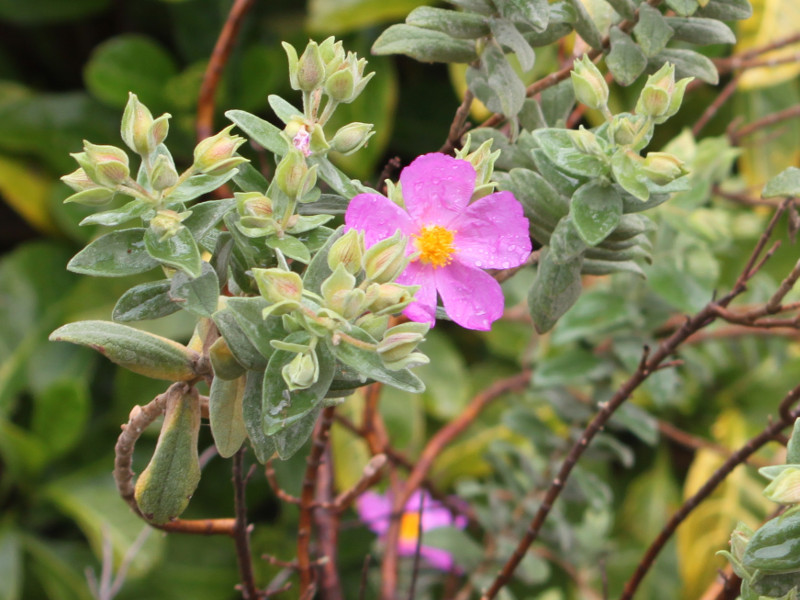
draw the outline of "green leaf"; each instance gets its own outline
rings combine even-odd
[[[629,36],[617,27],[613,27],[610,31],[611,50],[606,57],[606,64],[616,80],[620,85],[627,86],[633,83],[644,70],[647,65],[647,60],[643,51]]]
[[[494,0],[494,3],[502,17],[516,22],[526,24],[536,32],[543,32],[547,27],[549,19],[549,5],[547,0]]]
[[[100,212],[85,217],[80,223],[81,226],[90,225],[116,226],[142,216],[153,210],[153,206],[142,200],[133,200],[118,208]]]
[[[749,0],[710,0],[706,6],[701,8],[697,11],[696,15],[721,21],[745,20],[751,17],[754,12]]]
[[[264,375],[264,371],[248,371],[246,375],[246,384],[242,406],[244,422],[251,445],[258,461],[263,464],[272,457],[276,450],[274,439],[264,435],[262,413],[262,394]]]
[[[143,240],[145,228],[133,228],[123,230],[113,231],[98,238],[92,242],[72,258],[66,266],[69,271],[88,275],[110,277],[121,277],[145,272],[157,267],[158,263],[147,253]]]
[[[250,162],[239,165],[237,172],[233,179],[236,184],[244,192],[255,191],[262,193],[269,187],[269,183],[266,179]]]
[[[185,272],[192,277],[199,277],[202,272],[202,260],[200,251],[190,230],[182,226],[175,234],[161,240],[151,227],[146,230],[144,236],[144,242],[148,255],[162,264]]]
[[[182,308],[199,317],[209,317],[216,311],[220,292],[218,279],[215,271],[208,263],[202,262],[202,274],[196,278],[191,278],[180,270],[173,277],[169,293],[170,299]]]
[[[90,396],[86,379],[72,378],[55,381],[45,389],[34,396],[34,410],[31,428],[32,432],[45,442],[53,455],[63,454],[72,448],[82,436],[89,417],[90,407]]]
[[[34,576],[45,590],[46,597],[58,600],[92,600],[86,581],[85,574],[68,562],[69,555],[58,551],[60,550],[51,540],[45,543],[32,535],[23,535],[22,540],[25,551],[30,558],[30,567]],[[74,551],[79,549],[76,544],[69,544],[65,549]]]
[[[457,40],[441,32],[412,26],[404,24],[395,24],[386,29],[378,38],[372,46],[372,52],[377,55],[402,54],[423,62],[445,62],[468,63],[478,59],[474,42],[463,40]]]
[[[304,289],[319,294],[321,293],[321,285],[332,273],[327,261],[328,252],[335,241],[343,235],[344,231],[344,226],[340,226],[327,240],[324,246],[317,252],[312,260],[309,264],[303,276],[303,285]]]
[[[751,538],[746,547],[742,559],[743,564],[747,567],[772,572],[785,572],[794,571],[800,568],[800,513],[795,511],[772,519],[760,527]]]
[[[609,169],[607,164],[598,157],[581,152],[575,145],[566,129],[548,128],[532,132],[534,138],[541,149],[552,163],[568,173],[585,177],[597,177],[607,174]],[[546,179],[552,184],[551,179]]]
[[[331,162],[327,157],[321,156],[311,156],[309,162],[312,165],[317,165],[319,177],[329,184],[334,191],[348,199],[362,192],[375,192],[361,185],[357,180],[352,180],[335,166]]]
[[[688,17],[695,13],[699,7],[699,3],[698,0],[665,0],[666,5],[675,11],[679,16]]]
[[[568,79],[548,88],[541,93],[539,102],[542,114],[547,124],[553,127],[563,128],[568,117],[574,107],[575,101],[574,90],[571,81]]]
[[[405,21],[407,25],[439,31],[453,38],[471,40],[488,35],[490,32],[487,17],[469,12],[461,12],[424,6],[420,6],[409,13]]]
[[[147,467],[138,477],[135,487],[135,497],[142,514],[150,521],[157,524],[166,523],[178,517],[186,508],[199,482],[201,474],[197,445],[200,426],[200,404],[197,391],[193,389],[193,393],[168,396],[165,416],[154,453]]]
[[[616,12],[626,19],[634,19],[637,7],[636,3],[632,0],[607,0],[608,2]]]
[[[497,19],[493,18],[489,20],[492,34],[497,41],[502,46],[510,48],[515,54],[523,71],[527,72],[533,68],[535,60],[535,54],[532,48],[523,35],[519,32],[514,23],[507,19]]]
[[[787,464],[800,464],[800,418],[795,420],[795,421],[790,439],[787,445],[787,453],[786,460]]]
[[[572,217],[568,217],[561,220],[554,230],[549,240],[550,252],[550,258],[554,263],[561,264],[570,262],[582,256],[587,248],[586,243],[578,232]]]
[[[0,530],[0,600],[19,600],[21,596],[23,572],[21,546],[18,534],[12,527],[5,525]]]
[[[618,226],[622,213],[622,200],[616,189],[612,185],[597,179],[580,187],[572,197],[570,210],[576,229],[583,240],[590,246],[595,246],[605,239]]]
[[[173,381],[186,381],[196,377],[194,366],[195,354],[182,345],[169,339],[123,325],[102,321],[81,321],[61,326],[48,337],[52,341],[64,341],[82,345],[95,349],[115,363],[132,371],[152,378]]]
[[[263,357],[269,358],[275,350],[270,342],[274,339],[282,339],[287,336],[280,317],[270,317],[263,319],[262,312],[269,304],[266,300],[260,297],[253,298],[227,298],[227,308],[233,315],[238,325]]]
[[[234,455],[241,447],[247,436],[243,413],[243,401],[245,393],[247,378],[246,374],[234,380],[226,381],[219,377],[215,377],[212,383],[209,396],[209,418],[211,431],[219,454],[224,458],[228,458]]]
[[[106,9],[109,4],[109,0],[73,0],[66,2],[59,0],[33,0],[20,3],[16,0],[0,0],[0,19],[5,21],[22,25],[31,25],[53,23],[65,21],[72,21],[92,15]],[[0,593],[0,598],[4,597]]]
[[[613,176],[618,184],[626,191],[643,202],[648,201],[650,194],[649,189],[646,183],[647,177],[639,171],[638,165],[625,149],[620,149],[612,157],[611,163]]]
[[[425,387],[418,377],[406,369],[394,371],[387,369],[376,351],[363,349],[341,340],[339,344],[333,347],[333,352],[337,359],[366,377],[397,388],[414,393],[420,393],[424,391]],[[377,343],[366,331],[354,326],[347,333],[358,340],[371,344]]]
[[[270,436],[302,420],[318,407],[329,387],[334,375],[335,363],[333,355],[325,344],[317,344],[316,349],[319,367],[319,376],[317,381],[307,389],[289,391],[282,374],[282,368],[295,358],[296,353],[277,349],[270,358],[265,374],[262,401],[262,416],[265,435]],[[295,332],[284,339],[285,343],[307,344],[311,338],[306,332]],[[281,453],[282,458],[289,458]]]
[[[480,57],[480,63],[478,67],[471,66],[467,68],[466,78],[469,88],[481,102],[485,104],[488,109],[496,113],[500,113],[508,117],[514,117],[521,109],[525,99],[525,86],[506,59],[502,50],[496,41],[490,40],[486,45]]]
[[[576,31],[586,43],[595,49],[602,49],[602,36],[587,10],[581,0],[569,0],[570,5],[576,14],[576,19],[574,26]]]
[[[171,280],[160,280],[160,281],[144,283],[129,289],[120,297],[112,312],[112,320],[119,322],[126,322],[150,319],[155,319],[172,314],[180,309],[180,305],[173,301],[169,294]]]
[[[558,168],[541,148],[536,148],[531,152],[536,168],[551,186],[566,197],[571,197],[574,192],[585,180],[584,178],[569,174]]]
[[[194,205],[191,210],[191,215],[182,223],[192,234],[196,240],[200,241],[214,229],[223,218],[225,214],[235,208],[236,202],[234,199],[223,199],[214,201],[207,201]]]
[[[696,77],[712,85],[716,85],[719,81],[719,76],[716,68],[711,60],[707,57],[697,52],[691,50],[677,49],[666,49],[651,59],[653,64],[660,67],[664,63],[669,62],[675,65],[675,78]]]
[[[535,327],[540,334],[550,330],[562,315],[564,315],[580,296],[582,287],[580,274],[583,258],[579,257],[562,264],[557,264],[549,257],[550,252],[545,252],[540,259],[536,278],[529,292],[528,299],[528,304]]]
[[[237,361],[251,371],[263,371],[267,364],[267,358],[259,351],[239,324],[233,311],[228,308],[215,312],[212,318],[217,327]]]
[[[287,124],[294,119],[303,118],[303,112],[281,97],[274,94],[268,95],[268,103],[280,120]]]
[[[537,387],[544,388],[557,387],[567,385],[578,385],[602,378],[610,374],[613,370],[613,365],[609,362],[584,349],[575,348],[553,357],[546,358],[538,363],[533,375],[532,384]]]
[[[241,110],[230,110],[225,113],[226,117],[234,123],[254,141],[264,148],[280,156],[287,154],[289,148],[287,143],[281,134],[281,130],[274,125],[256,116]]]
[[[720,44],[735,44],[736,36],[727,24],[717,20],[697,17],[688,18],[678,17],[666,17],[665,21],[674,32],[673,37],[674,39],[699,45]]]
[[[669,20],[664,18],[660,11],[645,3],[639,8],[639,19],[633,30],[637,42],[647,57],[654,56],[663,50],[668,42],[673,36],[674,32]],[[696,19],[682,19],[686,21],[693,21]]]
[[[532,216],[538,217],[554,227],[560,219],[569,213],[569,201],[555,190],[539,173],[526,169],[511,169],[510,174],[510,189],[526,210],[530,212]]]
[[[169,203],[178,202],[184,203],[194,200],[207,193],[214,191],[228,181],[236,174],[236,169],[219,175],[209,175],[203,174],[191,176],[177,187],[169,192],[165,197]],[[220,200],[219,202],[225,202],[225,200]]]
[[[272,438],[275,444],[276,451],[281,460],[288,460],[304,446],[311,436],[313,430],[322,408],[322,403],[319,403],[314,409],[309,412],[303,417],[289,426],[276,433]]]
[[[306,264],[310,262],[311,258],[309,250],[300,240],[293,236],[285,234],[281,239],[275,235],[265,238],[265,242],[268,247],[279,250],[288,257]]]
[[[577,340],[592,339],[603,336],[628,324],[631,311],[626,299],[615,293],[603,290],[589,290],[580,297],[570,311],[560,320],[559,325],[552,334],[553,344],[564,345]]]
[[[796,167],[789,167],[769,180],[762,191],[762,198],[769,198],[779,196],[800,196],[800,169]]]
[[[121,108],[126,105],[129,91],[135,92],[141,101],[152,108],[163,104],[163,87],[166,81],[175,75],[177,70],[174,60],[158,43],[144,36],[138,35],[120,35],[105,42],[95,48],[85,68],[84,75],[86,85],[89,91],[100,100],[110,105]]]

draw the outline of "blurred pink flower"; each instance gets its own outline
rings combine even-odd
[[[480,269],[504,269],[521,265],[531,253],[528,221],[521,205],[509,191],[502,191],[485,196],[470,204],[477,174],[469,162],[438,153],[431,153],[417,158],[401,172],[400,181],[405,210],[382,195],[371,193],[359,194],[352,199],[345,215],[347,227],[364,231],[367,247],[391,236],[398,230],[410,239],[408,252],[413,258],[396,283],[421,286],[413,302],[403,312],[411,320],[434,324],[437,292],[449,317],[464,328],[490,330],[492,322],[503,316],[504,300],[502,290],[496,280]]]
[[[401,518],[398,552],[400,556],[411,556],[415,555],[420,527],[423,532],[443,527],[453,526],[463,530],[468,520],[462,515],[453,516],[450,510],[430,497],[427,492],[416,491],[408,500]],[[392,501],[389,496],[369,491],[358,498],[357,511],[361,520],[374,532],[380,536],[384,536],[389,528]],[[454,567],[453,556],[448,551],[424,545],[424,535],[419,554],[434,568],[443,571],[449,571]],[[420,514],[420,501],[422,510]]]

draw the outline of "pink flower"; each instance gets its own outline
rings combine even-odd
[[[470,204],[475,185],[476,172],[469,162],[438,153],[431,153],[417,158],[400,174],[400,181],[405,210],[382,195],[369,193],[359,194],[352,199],[345,216],[346,226],[365,231],[365,242],[368,247],[392,235],[398,230],[410,239],[408,252],[413,258],[396,282],[401,284],[421,286],[413,302],[403,312],[411,320],[434,324],[437,292],[449,317],[464,328],[486,330],[503,314],[504,299],[500,284],[481,268],[505,269],[523,264],[531,252],[528,221],[524,216],[521,204],[507,191],[492,193]]]
[[[463,529],[467,523],[467,519],[463,515],[453,516],[450,510],[431,498],[426,491],[417,491],[408,499],[401,519],[398,552],[401,556],[415,556],[420,527],[423,532],[442,527],[454,526]],[[357,500],[357,509],[360,519],[373,531],[380,536],[385,535],[389,528],[391,511],[391,497],[368,491]],[[420,554],[433,568],[444,571],[450,571],[454,566],[453,557],[448,551],[424,545],[424,535],[423,542],[420,546]],[[420,514],[420,504],[422,500],[422,511]]]

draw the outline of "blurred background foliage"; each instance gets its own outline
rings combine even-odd
[[[110,543],[117,564],[145,527],[117,497],[111,475],[114,441],[130,409],[164,390],[160,384],[118,369],[81,347],[46,342],[47,334],[66,321],[107,317],[121,291],[132,285],[77,277],[63,268],[70,256],[96,233],[76,225],[88,209],[61,201],[71,192],[57,178],[75,168],[68,153],[80,151],[82,140],[118,144],[120,114],[130,89],[157,114],[172,113],[170,144],[178,162],[191,162],[198,91],[210,55],[231,0],[24,0],[0,1],[0,407],[0,600],[77,600],[91,597],[84,570],[99,571],[104,544]],[[434,431],[461,411],[473,395],[498,378],[532,364],[536,370],[530,390],[497,401],[461,438],[438,458],[432,476],[444,489],[457,492],[473,504],[483,527],[499,533],[494,549],[455,531],[431,541],[451,550],[480,586],[510,551],[549,476],[594,410],[637,365],[643,343],[653,343],[735,278],[770,212],[766,208],[736,205],[711,193],[715,182],[730,191],[757,192],[769,177],[800,161],[800,125],[796,119],[743,140],[741,149],[732,148],[723,134],[730,123],[747,123],[800,102],[797,64],[747,71],[731,101],[724,105],[696,141],[686,130],[720,91],[704,85],[688,96],[679,115],[661,128],[652,149],[665,145],[689,163],[695,185],[655,211],[654,262],[645,281],[625,273],[597,280],[549,335],[535,336],[516,305],[523,301],[532,274],[524,273],[506,283],[508,316],[487,333],[469,332],[441,323],[423,347],[433,363],[418,370],[428,387],[420,396],[385,388],[381,408],[395,447],[413,458]],[[683,367],[654,374],[595,441],[511,589],[522,598],[592,598],[604,577],[614,595],[673,509],[709,477],[725,455],[759,430],[800,371],[797,336],[726,336],[712,332],[682,348]],[[255,3],[227,66],[216,100],[218,129],[224,125],[223,110],[237,107],[269,118],[267,94],[290,93],[282,39],[302,48],[308,37],[341,36],[347,48],[365,55],[387,23],[401,21],[420,0],[284,0]],[[368,148],[342,160],[341,168],[374,184],[387,159],[435,151],[444,141],[463,86],[463,70],[398,58],[371,57],[370,68],[378,73],[359,101],[340,110],[336,118],[373,122],[377,131]],[[738,519],[756,527],[770,508],[761,495],[764,483],[750,467],[742,467],[688,520],[648,578],[640,596],[651,600],[698,597],[725,563],[716,557]],[[237,578],[232,541],[222,538],[167,536],[153,531],[138,552],[119,598],[234,598]],[[260,475],[248,488],[255,554],[293,558],[297,515],[294,506],[280,505]],[[796,0],[755,0],[753,18],[738,24],[738,52],[786,36],[800,19]],[[233,510],[228,465],[213,457],[185,517],[226,516]],[[374,548],[373,536],[349,513],[342,534],[339,562],[347,597],[356,597],[364,556]],[[332,435],[338,488],[345,489],[357,479],[369,455],[362,441],[338,426]],[[748,292],[750,301],[764,300],[796,259],[797,248],[786,244]],[[276,466],[279,480],[290,493],[299,490],[304,452]],[[558,68],[558,48],[539,51],[531,80]],[[190,324],[178,314],[158,322],[161,335],[188,337]],[[417,597],[441,597],[442,579],[424,571]],[[613,88],[612,106],[633,107],[639,86]],[[705,442],[696,450],[670,439],[669,423]],[[264,586],[281,568],[256,560],[258,582]],[[141,442],[135,471],[143,468],[156,437]],[[355,419],[362,399],[356,396],[341,409]],[[726,56],[732,49],[715,45],[704,49],[711,56]],[[583,1],[598,20],[602,2]],[[201,448],[213,445],[209,432],[202,432]]]

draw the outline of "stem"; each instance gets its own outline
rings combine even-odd
[[[324,561],[321,566],[320,572],[319,593],[324,600],[343,600],[343,594],[337,564],[337,551],[339,528],[339,512],[333,502],[333,468],[330,444],[325,448],[324,459],[320,465],[317,473],[316,502],[320,509],[314,512],[315,521],[317,528],[320,548]]]
[[[247,522],[247,513],[245,493],[247,480],[242,471],[245,448],[241,448],[233,457],[233,473],[235,520],[234,538],[241,583],[241,589],[244,600],[257,600],[259,596],[255,585],[249,540],[250,528]]]

